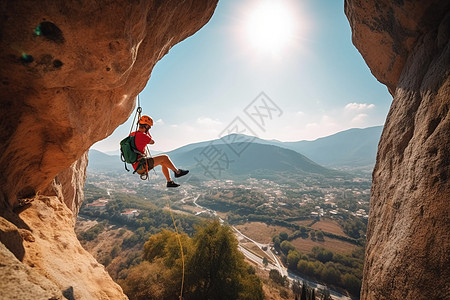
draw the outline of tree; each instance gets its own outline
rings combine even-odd
[[[177,234],[173,232],[167,230],[163,230],[159,233],[151,236],[148,240],[144,245],[144,253],[143,258],[151,263],[155,259],[162,258],[168,268],[172,268],[176,262],[181,268],[181,254]],[[192,247],[191,241],[185,233],[180,236],[181,243],[183,247],[183,253],[188,253],[188,248]]]
[[[279,235],[280,240],[281,242],[284,241],[288,239],[288,234],[285,232],[281,232]]]
[[[310,275],[308,271],[307,273],[308,263],[308,261],[304,260],[300,259],[297,265],[297,270],[302,273],[309,275]]]
[[[259,300],[264,299],[264,294],[262,288],[261,283],[259,279],[256,275],[251,275],[253,276],[247,276],[241,279],[240,286],[241,284],[241,289],[239,293],[238,294],[238,298],[236,299],[251,300]]]
[[[269,262],[268,261],[267,257],[264,257],[262,261],[263,265],[266,267],[267,267]]]
[[[295,247],[288,241],[283,241],[280,245],[281,250],[286,254],[288,254],[290,250],[295,250]]]
[[[280,236],[274,236],[273,239],[274,246],[277,250],[280,246],[281,241],[279,237]]]
[[[177,294],[179,286],[170,270],[166,268],[160,260],[151,263],[145,261],[137,266],[131,268],[126,279],[124,280],[119,280],[119,283],[122,287],[124,292],[130,299],[143,300],[154,300],[175,298],[172,296]]]
[[[361,281],[355,276],[352,274],[346,273],[342,278],[343,284],[346,290],[347,289],[351,294],[355,295],[355,296],[360,294],[361,285]]]
[[[321,230],[317,230],[319,231],[316,231],[316,236],[319,241],[324,241],[324,235],[322,231]]]
[[[325,263],[332,260],[333,258],[333,252],[330,251],[325,249],[321,248],[319,252],[317,253],[316,258],[323,263]]]
[[[111,253],[111,257],[114,258],[120,253],[120,247],[117,245],[115,245],[112,249],[110,255]]]
[[[261,284],[256,276],[248,273],[248,269],[242,254],[238,249],[238,242],[229,226],[222,226],[219,221],[215,220],[202,227],[197,227],[197,231],[193,238],[193,243],[194,251],[187,266],[189,274],[189,279],[187,283],[192,293],[192,299],[244,299],[244,294],[247,299],[262,299],[263,296]]]
[[[306,284],[307,283],[303,282],[301,291],[300,300],[307,300],[307,291]]]
[[[83,240],[91,241],[95,239],[98,235],[102,233],[104,229],[104,225],[102,223],[98,223],[89,229],[84,232],[83,231],[80,235],[80,239]]]
[[[112,259],[110,254],[106,254],[108,255],[105,255],[101,261],[102,264],[106,267],[111,263]]]
[[[320,278],[321,275],[324,268],[324,264],[319,261],[315,261],[313,262],[309,262],[308,265],[309,266],[313,269],[313,275],[314,275]]]
[[[264,296],[261,282],[255,274],[255,268],[246,263],[242,254],[237,247],[238,243],[230,227],[221,225],[219,221],[207,222],[202,226],[196,227],[197,231],[191,240],[186,234],[179,235],[183,249],[185,264],[185,281],[183,299],[189,300],[198,299],[228,299],[261,300]],[[165,300],[174,299],[179,296],[182,276],[182,260],[177,234],[168,230],[164,230],[159,233],[151,236],[145,244],[143,254],[144,261],[137,266],[132,268],[120,283],[130,299],[160,299]]]
[[[316,300],[315,293],[315,289],[313,288],[311,288],[311,292],[310,296],[311,294],[310,299],[312,300]]]
[[[284,287],[287,280],[286,276],[282,276],[280,272],[279,271],[275,269],[271,269],[269,272],[269,278],[276,283]]]
[[[335,265],[327,264],[326,264],[322,271],[321,276],[322,280],[323,280],[328,283],[335,284],[339,284],[340,282],[340,272],[333,266]]]
[[[292,270],[296,270],[297,269],[297,265],[300,259],[300,255],[301,256],[299,252],[295,250],[290,250],[287,257],[287,262],[288,268]]]

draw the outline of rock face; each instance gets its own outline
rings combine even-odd
[[[116,127],[127,120],[135,105],[135,97],[146,85],[153,67],[169,50],[172,46],[199,30],[212,16],[217,0],[117,1],[87,1],[44,1],[37,5],[35,1],[22,1],[6,0],[0,6],[0,43],[2,51],[0,58],[1,111],[0,180],[0,201],[7,201],[12,207],[18,198],[34,196],[37,192],[45,190],[58,173],[70,166],[86,152],[92,144],[110,135]]]
[[[88,150],[75,162],[68,168],[59,173],[52,182],[48,190],[44,191],[44,195],[54,195],[63,200],[66,205],[73,213],[74,221],[84,200],[84,192],[83,190],[86,177],[86,170],[88,162]]]
[[[345,0],[345,10],[353,30],[353,42],[360,51],[375,77],[387,86],[393,97],[393,102],[380,140],[377,161],[373,174],[373,181],[367,238],[366,257],[361,299],[449,299],[450,257],[450,113],[450,1],[377,1]]]
[[[19,215],[24,222],[20,228],[0,217],[0,235],[3,235],[2,241],[15,257],[11,262],[11,257],[7,257],[8,270],[18,268],[22,272],[1,272],[2,283],[5,287],[2,292],[2,299],[64,299],[61,295],[65,296],[70,299],[127,299],[118,285],[111,280],[103,265],[99,264],[80,244],[74,232],[74,226],[73,215],[69,208],[56,197],[36,196],[30,207],[22,211]],[[8,239],[4,239],[5,235],[21,240],[21,243],[8,243]],[[46,291],[41,297],[33,297],[34,290]],[[22,291],[23,297],[17,297],[14,293],[18,290]],[[11,294],[4,295],[3,291],[11,290]],[[16,282],[20,282],[20,286],[14,286]],[[67,297],[68,292],[73,298]]]
[[[2,295],[8,298],[83,299],[122,299],[127,298],[104,270],[79,244],[73,231],[73,219],[81,204],[86,162],[85,153],[93,143],[106,137],[132,113],[136,96],[144,87],[156,62],[174,45],[200,29],[211,17],[218,0],[112,1],[55,1],[7,0],[0,3],[0,102],[0,241],[0,281]],[[362,299],[449,299],[449,266],[450,133],[450,43],[450,2],[446,0],[403,0],[387,1],[346,0],[345,9],[353,31],[353,40],[376,77],[387,86],[394,98],[381,139],[374,173]],[[21,198],[34,198],[30,208],[20,212],[11,210]]]
[[[55,284],[35,270],[27,265],[21,262],[0,242],[0,261],[2,262],[0,274],[0,289],[2,292],[2,299],[30,299],[32,294],[34,299],[64,299],[61,290]]]
[[[135,105],[135,97],[145,87],[154,66],[174,45],[198,31],[211,18],[218,0],[177,0],[97,1],[81,0],[76,2],[60,0],[53,1],[5,0],[0,3],[0,106],[0,242],[0,254],[2,258],[0,273],[2,296],[8,299],[62,299],[61,295],[69,299],[122,299],[127,298],[104,270],[80,245],[73,231],[74,222],[83,198],[83,189],[88,150],[92,144],[110,135],[116,127],[127,120]],[[20,213],[14,209],[22,199],[34,199],[30,207]],[[15,294],[21,287],[15,286],[18,281],[26,292]],[[3,294],[4,290],[10,290],[11,294]]]

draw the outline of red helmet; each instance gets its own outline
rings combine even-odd
[[[153,122],[152,118],[146,115],[143,115],[139,120],[139,124],[146,124],[150,126],[153,126]]]

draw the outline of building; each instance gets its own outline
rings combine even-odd
[[[96,210],[105,210],[107,205],[109,201],[108,199],[101,198],[96,200],[91,203],[88,203],[86,206],[87,209]]]
[[[140,213],[139,212],[137,209],[128,209],[124,210],[121,214],[121,216],[128,218],[133,218],[139,216]]]

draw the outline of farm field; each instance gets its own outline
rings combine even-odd
[[[293,234],[293,230],[284,227],[268,225],[264,223],[260,222],[250,222],[240,225],[236,225],[235,227],[244,234],[250,238],[260,243],[266,244],[272,242],[272,237],[282,232],[285,232],[289,234]]]
[[[173,213],[180,214],[189,215],[193,214],[192,213],[185,211],[181,210],[171,209]],[[165,207],[164,210],[166,211],[170,211],[168,207]]]
[[[310,220],[305,220],[293,221],[292,223],[302,226],[308,227],[313,221],[314,220],[308,219]]]
[[[316,246],[324,248],[340,254],[350,254],[359,247],[358,246],[339,240],[326,237],[325,236],[324,241],[314,241],[309,238],[305,239],[301,238],[296,239],[291,241],[291,243],[298,251],[306,254],[311,252],[313,247]]]
[[[321,231],[332,233],[337,235],[346,236],[338,222],[330,219],[322,219],[321,221],[317,222],[311,226],[313,229],[318,230],[323,230]]]

